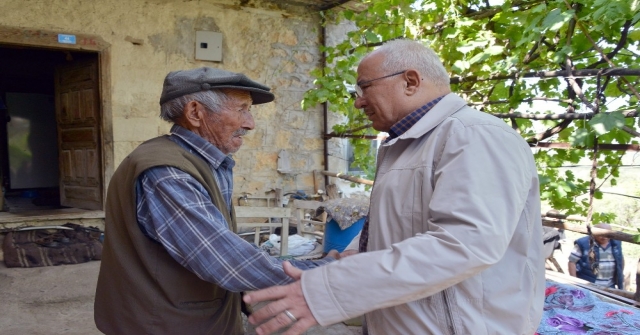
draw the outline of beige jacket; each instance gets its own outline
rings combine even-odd
[[[302,288],[312,313],[322,326],[365,314],[370,335],[415,334],[520,334],[533,335],[542,317],[545,282],[538,176],[530,148],[521,137],[501,120],[466,106],[466,102],[455,94],[448,94],[405,134],[381,146],[378,156],[377,175],[371,197],[368,251],[319,268],[303,272]]]

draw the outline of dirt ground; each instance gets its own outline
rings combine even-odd
[[[96,328],[93,321],[93,305],[95,289],[100,262],[96,261],[82,264],[32,268],[8,268],[0,262],[0,334],[20,334],[43,335],[57,334],[78,335],[88,335],[101,334]]]
[[[0,261],[0,334],[57,335],[96,335],[103,334],[96,329],[93,319],[93,307],[95,291],[100,262],[94,261],[88,263],[34,268],[7,268],[4,263]],[[359,327],[348,327],[342,323],[328,327],[315,327],[308,331],[306,335],[356,335],[361,334]],[[254,334],[249,327],[247,334]]]

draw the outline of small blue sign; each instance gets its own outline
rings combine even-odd
[[[64,44],[76,44],[76,37],[75,35],[59,34],[58,35],[58,42]]]

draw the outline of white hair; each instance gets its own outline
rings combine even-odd
[[[397,39],[386,42],[373,53],[382,53],[385,57],[381,66],[386,72],[393,73],[409,69],[415,69],[423,76],[427,78],[437,87],[450,87],[450,77],[437,54],[430,48],[416,41],[404,39]]]
[[[163,120],[174,122],[182,116],[184,108],[190,101],[196,101],[202,104],[210,111],[216,113],[220,112],[231,99],[228,94],[218,89],[211,89],[213,90],[202,91],[178,97],[168,101],[162,104],[160,116]]]

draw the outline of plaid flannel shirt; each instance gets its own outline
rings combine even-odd
[[[176,261],[202,279],[214,283],[227,290],[236,292],[259,289],[294,282],[283,272],[282,260],[270,256],[253,244],[246,241],[230,230],[220,209],[214,205],[205,188],[195,178],[180,170],[172,167],[162,166],[149,169],[139,176],[136,187],[137,217],[140,228],[146,236],[161,244]],[[198,135],[174,124],[169,138],[183,148],[205,160],[210,166],[227,205],[223,210],[229,211],[233,189],[233,174],[234,160]],[[316,261],[289,261],[295,266],[301,269],[308,269],[330,262],[332,257]]]

